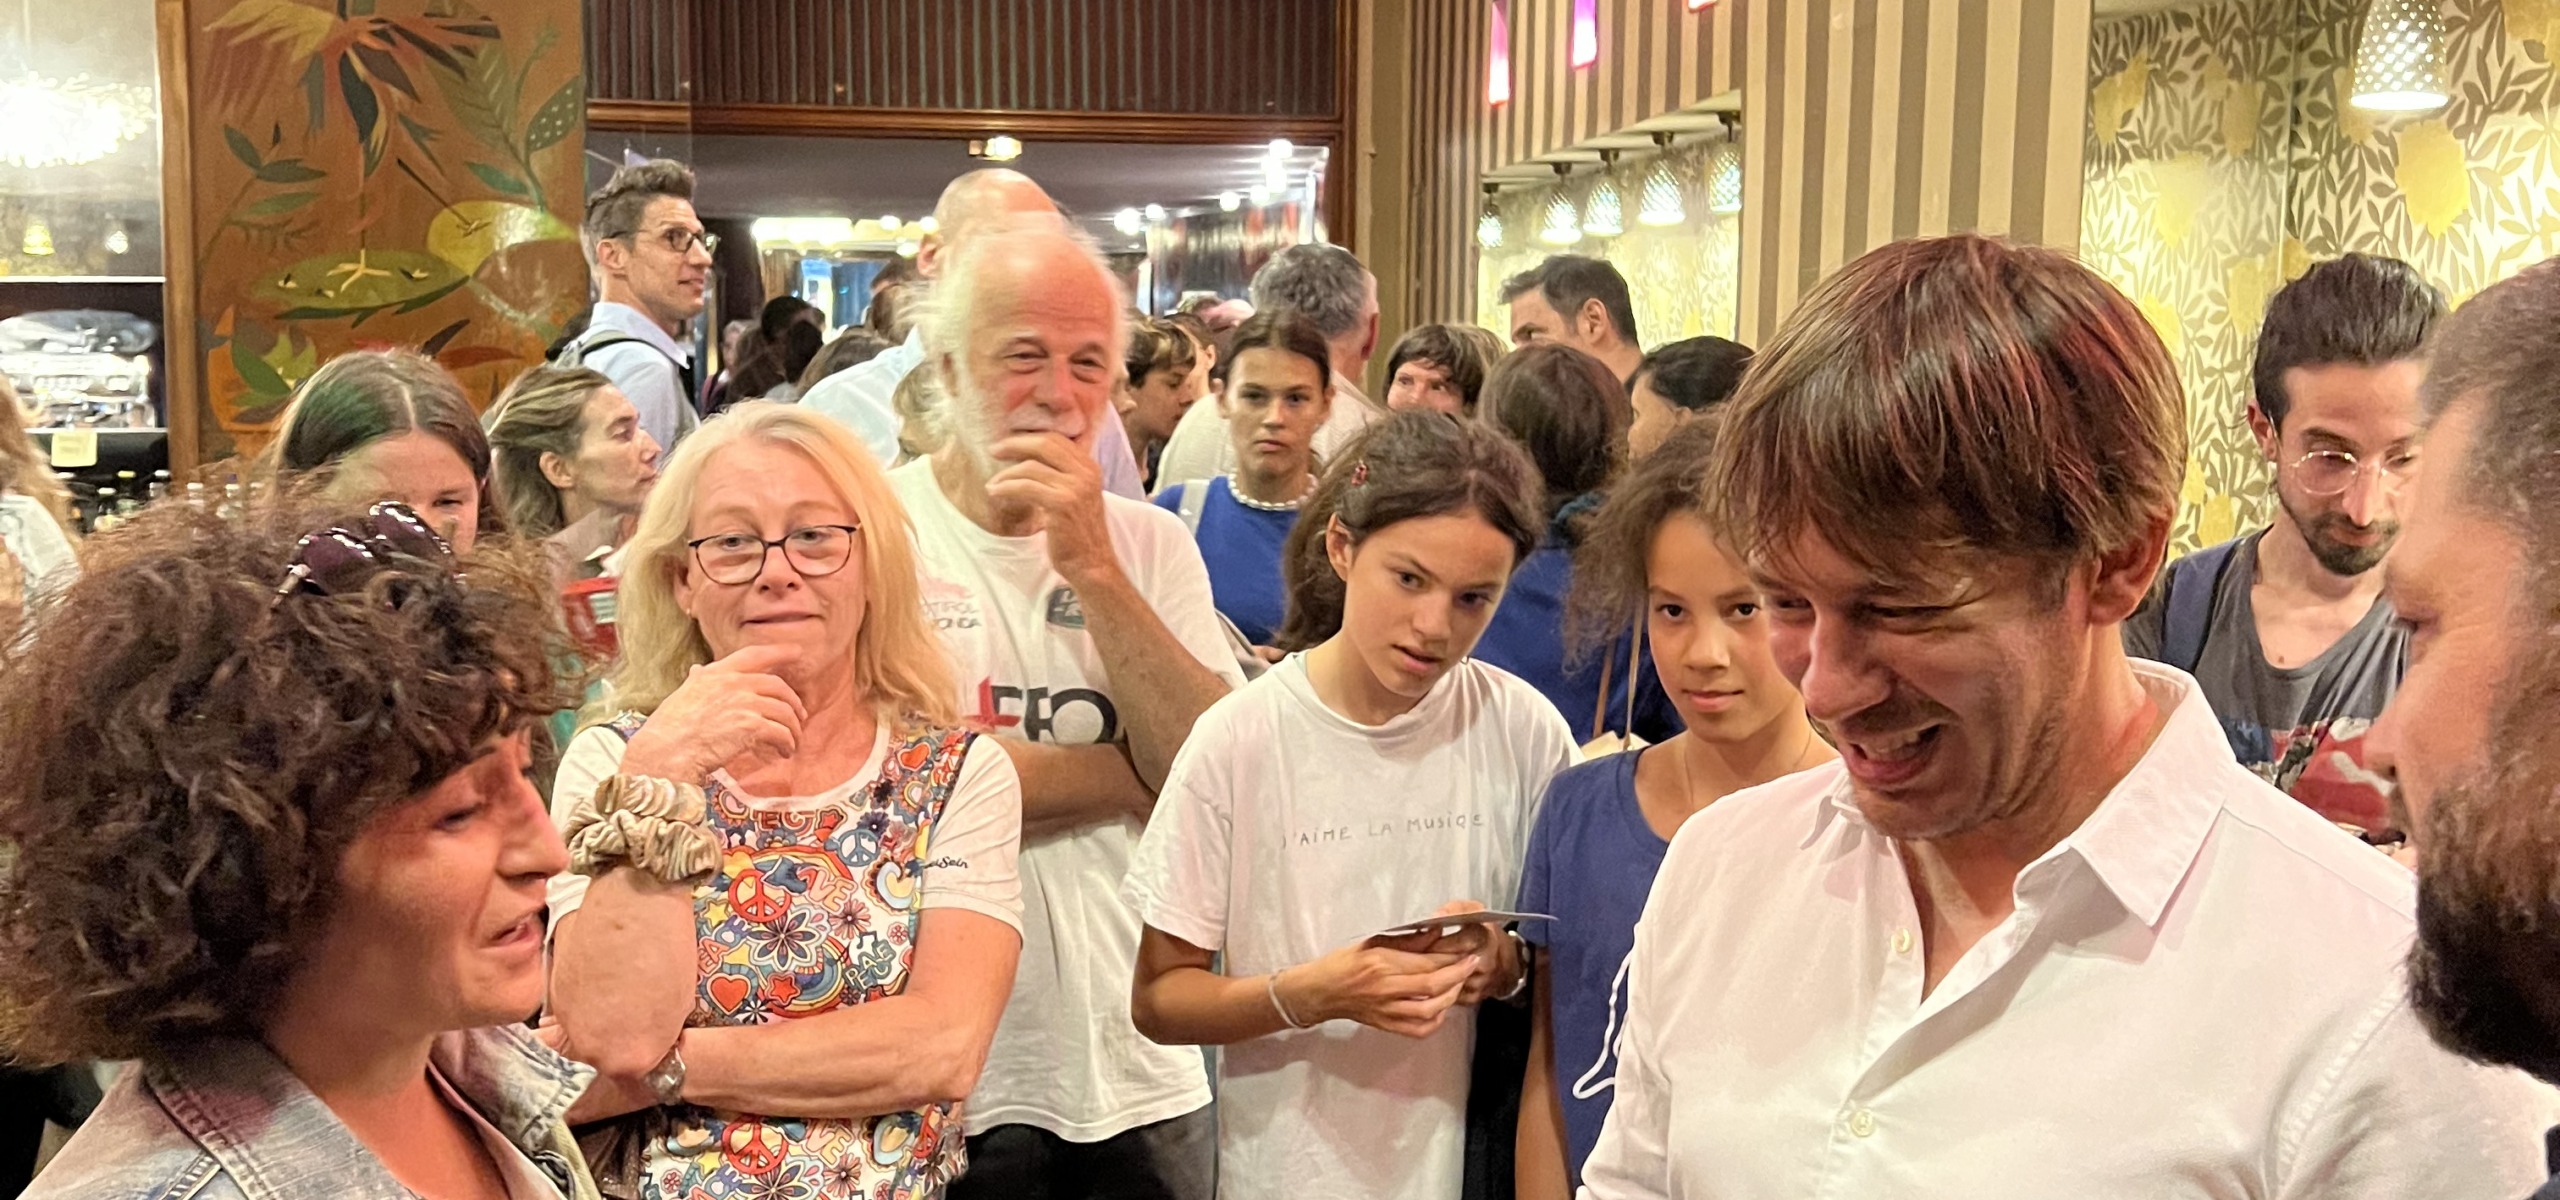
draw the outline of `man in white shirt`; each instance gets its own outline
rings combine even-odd
[[[973,721],[999,735],[1023,781],[1024,948],[1014,991],[966,1112],[971,1168],[950,1190],[952,1200],[1103,1196],[1208,1200],[1214,1166],[1205,1063],[1198,1049],[1159,1046],[1139,1036],[1128,1012],[1140,921],[1119,893],[1133,849],[1175,754],[1199,713],[1241,681],[1214,608],[1205,565],[1176,515],[1105,491],[1090,451],[1121,366],[1126,301],[1090,244],[1051,219],[980,231],[944,268],[924,340],[951,407],[952,438],[941,450],[890,474],[915,530],[928,609],[953,659]]]
[[[619,168],[605,185],[588,198],[581,232],[601,292],[586,331],[571,344],[574,360],[607,375],[633,404],[650,436],[669,452],[699,423],[692,349],[684,338],[688,325],[702,310],[715,239],[707,234],[692,205],[694,174],[680,162],[658,159]]]
[[[2553,387],[2560,378],[2560,264],[2545,262],[2480,292],[2438,327],[2421,396],[2426,460],[2387,571],[2386,593],[2411,631],[2411,654],[2399,692],[2369,734],[2369,763],[2394,778],[2419,855],[2419,942],[2409,970],[2413,1003],[2441,1044],[2480,1061],[2514,1064],[2549,1082],[2560,1082],[2560,815],[2560,757],[2549,732],[2560,711],[2560,643],[2548,620],[2560,597],[2560,406]],[[2558,1175],[2534,1199],[2560,1200]]]
[[[1962,236],[1897,243],[1865,256],[1816,288],[1762,353],[1730,408],[1704,487],[1719,528],[1761,585],[1776,658],[1839,747],[1841,762],[1721,799],[1679,830],[1637,930],[1611,1115],[1584,1173],[1585,1196],[1920,1197],[2319,1197],[2323,1200],[2520,1195],[2536,1183],[2541,1092],[2521,1075],[2466,1064],[2429,1042],[2404,996],[2399,963],[2412,934],[2412,886],[2406,871],[2236,765],[2191,677],[2127,660],[2117,634],[2161,564],[2186,460],[2176,368],[2138,309],[2086,268],[2055,252]]]
[[[935,230],[922,236],[915,261],[916,273],[929,284],[941,276],[945,264],[963,252],[971,235],[1027,217],[1058,217],[1056,205],[1033,179],[1010,169],[990,168],[964,173],[946,186],[934,209]],[[897,384],[927,359],[926,322],[918,322],[904,341],[870,360],[820,380],[800,401],[850,427],[885,465],[898,461],[900,422],[893,403]],[[1116,410],[1107,406],[1090,449],[1103,470],[1107,490],[1135,499],[1145,499],[1139,468]]]
[[[1327,243],[1308,243],[1281,249],[1256,275],[1251,286],[1251,304],[1257,314],[1287,308],[1309,318],[1328,341],[1334,384],[1331,412],[1311,443],[1319,464],[1327,462],[1386,410],[1359,388],[1379,340],[1376,278],[1349,251]],[[1231,472],[1236,464],[1234,446],[1215,404],[1195,404],[1186,410],[1158,459],[1156,479],[1159,490],[1169,484],[1208,479]]]

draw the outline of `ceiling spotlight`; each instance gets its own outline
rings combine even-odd
[[[885,232],[897,232],[902,226],[903,222],[901,218],[895,215],[884,215],[878,219],[878,225]]]
[[[1241,206],[1242,198],[1238,193],[1231,191],[1223,191],[1217,195],[1217,202],[1221,211],[1228,212],[1234,212]]]
[[[999,134],[986,139],[969,142],[969,154],[974,157],[997,162],[1011,161],[1018,158],[1022,152],[1023,147],[1020,141],[1008,135]]]
[[[1151,224],[1163,222],[1167,216],[1167,211],[1161,204],[1149,203],[1144,207],[1143,214],[1145,221]]]
[[[938,218],[928,214],[916,223],[916,227],[925,234],[932,234],[938,232],[939,226]]]
[[[1545,210],[1543,226],[1538,238],[1547,245],[1565,246],[1578,242],[1582,237],[1579,214],[1567,191],[1566,180],[1570,173],[1570,165],[1565,163],[1552,164],[1558,179]]]
[[[1140,210],[1135,208],[1125,208],[1114,215],[1113,222],[1114,229],[1124,235],[1135,236],[1144,231],[1144,218]]]
[[[1744,197],[1742,151],[1737,138],[1729,136],[1727,141],[1717,146],[1709,156],[1707,174],[1708,211],[1718,215],[1730,215],[1742,211]]]
[[[1636,219],[1639,224],[1650,226],[1678,225],[1686,220],[1685,204],[1677,174],[1673,169],[1670,156],[1674,135],[1668,132],[1658,132],[1652,135],[1659,155],[1641,190],[1640,208]]]
[[[1280,160],[1275,159],[1265,162],[1264,184],[1271,192],[1284,193],[1289,189],[1291,173],[1286,163]]]
[[[2448,101],[2445,61],[2446,28],[2438,0],[2369,0],[2355,58],[2351,106],[2362,109],[2393,112],[2425,112],[2443,107]]]
[[[920,242],[910,240],[898,242],[895,248],[898,255],[907,258],[913,258],[920,251]]]
[[[1286,159],[1294,153],[1295,148],[1293,143],[1287,138],[1275,138],[1270,141],[1266,149],[1267,156],[1273,159]]]
[[[1506,231],[1494,198],[1496,185],[1488,183],[1483,186],[1485,198],[1481,209],[1477,230],[1479,246],[1487,250],[1499,249],[1504,243]]]
[[[1272,202],[1273,192],[1269,187],[1263,184],[1256,184],[1248,189],[1247,197],[1251,205],[1257,208],[1267,206]]]
[[[1581,230],[1594,237],[1606,238],[1616,236],[1624,232],[1622,196],[1610,174],[1616,155],[1615,150],[1601,151],[1602,168],[1585,200],[1582,211]]]

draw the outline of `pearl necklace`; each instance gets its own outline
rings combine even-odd
[[[1298,510],[1315,489],[1316,479],[1312,473],[1307,476],[1306,485],[1295,498],[1286,501],[1272,502],[1258,500],[1246,494],[1232,475],[1226,476],[1230,486],[1230,494],[1238,503],[1250,509],[1267,512],[1293,512]]]

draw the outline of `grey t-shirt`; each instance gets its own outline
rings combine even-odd
[[[2328,649],[2299,667],[2279,668],[2268,663],[2257,634],[2252,597],[2261,531],[2235,548],[2213,594],[2199,659],[2193,670],[2239,761],[2331,820],[2373,832],[2390,828],[2390,782],[2364,768],[2364,736],[2395,693],[2406,663],[2407,638],[2387,600],[2378,600],[2359,622]],[[2173,571],[2202,569],[2191,557],[2171,564],[2139,610],[2121,627],[2125,650],[2135,657],[2159,660],[2165,638],[2167,581]]]

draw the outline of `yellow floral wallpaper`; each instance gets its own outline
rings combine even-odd
[[[2101,23],[2092,32],[2092,97],[2080,255],[2134,299],[2177,359],[2189,404],[2190,459],[2175,540],[2179,551],[2217,542],[2264,518],[2269,506],[2264,466],[2244,421],[2256,327],[2268,295],[2281,283],[2289,177],[2286,104],[2294,58],[2284,0],[2219,0],[2208,5]]]
[[[2346,105],[2364,0],[2215,0],[2194,7],[2098,23],[2093,30],[2082,256],[2136,299],[2177,356],[2188,395],[2193,447],[2175,545],[2182,552],[2264,522],[2270,510],[2266,471],[2245,428],[2250,359],[2266,297],[2313,262],[2353,250],[2409,260],[2457,304],[2487,285],[2560,250],[2560,84],[2552,65],[2560,37],[2560,0],[2443,0],[2452,101],[2439,112],[2406,118],[2364,113]]]
[[[1581,204],[1598,173],[1585,169],[1559,184],[1505,190],[1495,198],[1505,231],[1501,247],[1481,250],[1478,256],[1477,322],[1509,338],[1505,307],[1499,300],[1502,281],[1555,253],[1577,253],[1608,259],[1627,277],[1641,341],[1648,347],[1703,334],[1734,337],[1739,296],[1741,215],[1709,213],[1707,173],[1714,165],[1714,143],[1622,158],[1608,172],[1621,191],[1624,233],[1608,239],[1586,236],[1573,245],[1555,246],[1538,239],[1548,204],[1562,186],[1573,203]],[[1656,163],[1667,159],[1683,185],[1683,223],[1648,227],[1637,220],[1644,184]]]

